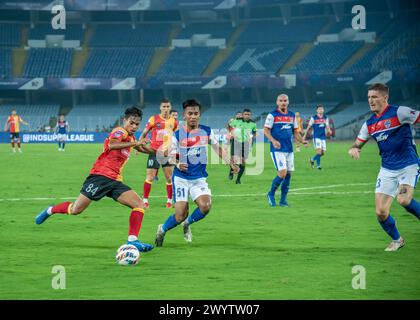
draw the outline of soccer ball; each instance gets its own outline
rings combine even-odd
[[[136,265],[139,261],[140,257],[140,253],[138,249],[134,246],[132,245],[125,244],[121,246],[117,249],[116,256],[116,260],[119,265]]]

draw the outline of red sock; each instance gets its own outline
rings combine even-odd
[[[15,144],[13,140],[11,143],[12,147],[13,148],[14,148]]]
[[[72,204],[72,202],[66,202],[53,206],[51,210],[52,214],[60,213],[65,214],[69,214],[69,209],[71,209],[70,207]]]
[[[20,140],[18,143],[17,141],[18,148],[22,147],[21,146]]]
[[[152,183],[147,180],[145,180],[144,185],[143,199],[144,198],[148,199],[151,189]]]
[[[129,236],[133,235],[134,236],[138,237],[144,215],[144,209],[140,208],[133,208],[129,220]]]
[[[172,192],[173,194],[172,184],[168,184],[167,182],[166,186],[167,196],[168,199],[172,199]]]

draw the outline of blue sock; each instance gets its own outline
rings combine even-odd
[[[59,149],[61,149],[61,142],[58,142]]]
[[[403,208],[407,211],[412,214],[420,220],[420,204],[414,199],[412,199],[409,205]]]
[[[277,176],[273,179],[271,189],[269,193],[273,195],[274,195],[276,191],[280,185],[283,180],[283,179],[278,176]]]
[[[166,232],[171,229],[175,227],[179,224],[176,220],[175,217],[175,215],[172,215],[168,217],[168,218],[165,222],[162,227],[163,231]]]
[[[384,221],[382,221],[378,220],[381,225],[383,229],[393,240],[397,240],[400,239],[400,235],[396,227],[396,223],[392,216],[390,214],[387,219]]]
[[[318,154],[317,157],[316,161],[317,163],[317,167],[320,167],[321,159],[321,155]]]
[[[281,188],[281,198],[280,202],[282,203],[286,202],[286,198],[289,191],[290,182],[291,178],[291,175],[287,173],[283,181]]]
[[[193,211],[193,212],[187,219],[188,224],[191,224],[200,220],[206,217],[206,214],[203,214],[198,207]]]
[[[62,142],[62,148],[64,151],[65,146],[65,142]]]

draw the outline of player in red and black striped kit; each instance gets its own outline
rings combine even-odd
[[[135,107],[130,107],[125,112],[123,127],[117,127],[110,133],[104,143],[104,150],[95,163],[84,183],[78,197],[75,202],[66,202],[53,206],[48,207],[37,216],[35,220],[36,224],[41,224],[48,218],[55,214],[62,214],[77,215],[81,213],[89,206],[92,201],[97,201],[107,196],[132,209],[129,221],[129,231],[127,244],[131,244],[135,246],[142,252],[149,251],[153,249],[152,245],[140,241],[138,237],[144,214],[144,205],[142,199],[138,196],[136,192],[122,182],[122,171],[125,164],[129,159],[131,148],[144,153],[151,153],[153,150],[140,144],[140,142],[135,139],[134,135],[140,124],[142,115],[142,111]]]

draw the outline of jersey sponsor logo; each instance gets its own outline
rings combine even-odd
[[[193,148],[189,149],[187,153],[187,157],[195,157],[200,156],[201,150],[201,148]]]
[[[203,146],[204,146],[208,144],[208,137],[206,136],[194,136],[196,137],[192,137],[184,138],[180,143],[181,147]]]
[[[275,116],[274,119],[274,123],[293,123],[294,119],[293,117],[289,116]]]
[[[389,135],[385,133],[380,133],[379,135],[375,137],[376,141],[379,142],[387,140],[387,139]]]
[[[282,130],[291,129],[291,125],[289,124],[285,125],[281,125],[283,126],[280,128]]]

